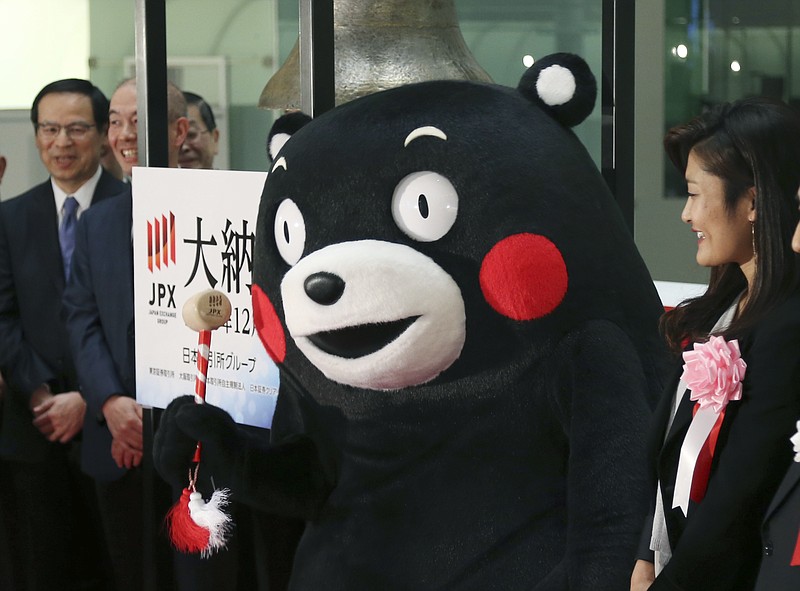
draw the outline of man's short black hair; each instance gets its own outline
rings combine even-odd
[[[56,81],[48,84],[40,90],[33,102],[31,110],[31,120],[35,128],[38,123],[39,103],[44,96],[55,93],[73,93],[85,95],[90,99],[92,105],[94,121],[100,134],[104,133],[108,126],[109,101],[100,89],[87,80],[71,78]]]
[[[200,113],[202,119],[208,131],[213,131],[216,127],[215,117],[211,108],[205,100],[199,95],[192,92],[184,91],[183,93],[188,105],[196,105]]]

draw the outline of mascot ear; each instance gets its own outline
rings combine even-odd
[[[540,59],[524,73],[518,86],[520,93],[532,102],[538,105],[560,123],[568,127],[572,127],[582,122],[593,110],[597,92],[596,81],[585,61],[577,55],[565,53],[556,53]]]
[[[280,150],[295,132],[311,121],[311,117],[299,111],[295,111],[286,114],[277,119],[274,123],[269,133],[267,143],[267,152],[270,162],[273,163],[277,155]]]

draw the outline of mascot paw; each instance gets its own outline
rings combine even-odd
[[[185,487],[188,482],[198,441],[202,444],[199,476],[200,482],[209,482],[212,478],[214,487],[234,487],[233,477],[236,471],[239,435],[237,426],[233,420],[224,410],[209,404],[196,404],[193,396],[188,395],[177,398],[170,403],[162,416],[154,441],[154,466],[161,477],[175,487]]]

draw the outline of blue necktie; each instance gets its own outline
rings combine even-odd
[[[65,201],[63,207],[63,215],[59,230],[59,239],[63,258],[65,278],[69,279],[71,260],[75,245],[75,232],[77,221],[77,214],[78,202],[74,197],[68,196]]]

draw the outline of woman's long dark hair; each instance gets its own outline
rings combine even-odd
[[[791,251],[791,238],[800,216],[796,199],[800,178],[800,115],[783,103],[764,98],[751,98],[716,106],[687,124],[670,129],[664,140],[666,152],[679,171],[685,173],[689,154],[693,151],[705,170],[721,179],[725,189],[725,209],[732,216],[738,202],[751,187],[755,189],[755,271],[751,290],[743,308],[722,336],[730,338],[745,332],[796,287],[800,278],[800,258]],[[747,286],[747,282],[737,263],[728,263],[711,268],[708,290],[701,296],[685,301],[662,317],[661,329],[672,351],[681,351],[686,342],[704,340],[720,315]]]

